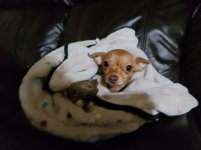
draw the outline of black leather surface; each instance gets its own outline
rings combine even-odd
[[[105,149],[148,150],[175,150],[179,149],[194,150],[201,150],[201,123],[200,119],[201,107],[188,114],[176,117],[162,117],[160,121],[146,125],[136,132],[120,136],[111,140],[92,144],[73,142],[50,135],[37,130],[31,127],[25,117],[19,103],[18,96],[18,88],[24,75],[31,65],[41,57],[65,43],[77,41],[104,37],[114,31],[123,27],[130,27],[136,30],[136,33],[139,39],[138,47],[146,52],[149,58],[156,61],[154,64],[158,71],[172,80],[177,82],[182,81],[196,98],[201,99],[200,89],[201,63],[200,54],[201,45],[200,41],[201,29],[201,8],[198,4],[197,0],[192,1],[178,0],[167,0],[163,1],[157,0],[143,0],[139,1],[135,0],[73,0],[75,5],[70,8],[66,5],[60,5],[60,1],[55,0],[54,5],[47,5],[46,1],[37,1],[27,7],[23,1],[13,1],[18,5],[7,5],[0,9],[0,68],[1,72],[0,77],[0,150],[42,150],[46,149],[50,150],[79,149],[95,149],[100,150]],[[0,7],[3,2],[7,1],[0,0]]]
[[[185,44],[183,45],[184,49],[182,60],[182,67],[183,83],[188,87],[190,92],[200,101],[201,101],[201,92],[200,88],[201,82],[200,78],[201,76],[201,41],[200,43],[201,35],[201,4],[199,4],[194,11],[194,12],[191,19],[187,33],[186,39],[185,40]],[[196,114],[197,122],[201,128],[201,115],[200,117],[201,111],[201,105],[199,105],[194,111],[195,116]]]
[[[71,6],[75,3],[71,0],[0,0],[0,7],[6,7],[21,6],[40,5],[51,5],[56,4],[56,5],[60,4],[64,4],[70,6]]]
[[[63,7],[38,7],[36,8],[10,9],[9,8],[0,10],[0,23],[1,27],[0,34],[1,39],[0,44],[0,49],[1,49],[0,53],[3,58],[9,59],[20,65],[24,67],[31,64],[47,53],[50,50],[55,49],[58,45],[59,36],[63,30],[63,23],[67,15],[67,11],[66,13],[67,8]],[[8,61],[1,60],[1,64],[3,63],[8,64]]]

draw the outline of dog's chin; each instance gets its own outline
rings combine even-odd
[[[107,86],[110,90],[112,92],[118,92],[122,90],[126,85],[126,84],[119,85],[115,85],[107,84]]]

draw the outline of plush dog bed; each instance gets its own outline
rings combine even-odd
[[[148,59],[142,50],[137,48],[138,39],[136,38],[134,30],[127,28],[123,28],[109,35],[103,39],[90,40],[73,43],[68,44],[50,53],[33,65],[25,76],[20,87],[19,92],[21,104],[24,111],[31,124],[39,129],[46,131],[58,136],[78,141],[82,141],[93,142],[110,138],[125,133],[134,131],[147,122],[155,120],[160,112],[168,116],[174,116],[186,113],[198,105],[197,99],[191,96],[186,88],[180,84],[171,82],[171,81],[158,73],[151,63],[143,71],[136,73],[132,76],[132,81],[123,91],[116,93],[111,93],[102,81],[102,75],[97,74],[98,67],[88,55],[89,53],[100,52],[107,52],[113,49],[123,49],[127,50],[135,55]],[[88,80],[93,82],[92,90],[97,88],[97,94],[90,97],[90,101],[85,97],[82,101],[80,97],[75,101],[69,98],[70,93],[67,91],[73,84]],[[87,100],[87,111],[84,104]],[[97,84],[93,83],[97,80]]]

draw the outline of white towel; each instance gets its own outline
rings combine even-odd
[[[52,52],[34,64],[24,78],[19,90],[20,100],[25,113],[32,124],[36,127],[40,129],[62,137],[79,141],[85,141],[92,142],[113,137],[120,134],[134,131],[148,121],[136,114],[121,110],[114,110],[93,104],[93,108],[91,112],[86,112],[78,105],[71,102],[63,93],[72,83],[85,80],[93,79],[97,79],[98,83],[98,92],[97,96],[103,101],[120,106],[129,106],[132,108],[137,108],[151,115],[155,115],[161,112],[166,115],[171,116],[180,115],[189,112],[190,110],[198,105],[197,100],[191,95],[185,87],[178,83],[174,83],[158,73],[151,63],[142,71],[134,74],[132,77],[132,81],[122,92],[112,93],[101,82],[102,76],[97,74],[98,67],[88,55],[88,53],[103,52],[107,52],[114,49],[123,49],[128,51],[136,56],[147,58],[144,52],[137,47],[138,40],[135,35],[135,30],[128,28],[124,28],[108,35],[105,39],[77,42],[68,44],[68,55],[67,59],[63,61],[64,57],[64,46]],[[44,88],[43,81],[48,75],[52,68],[58,66],[51,78],[49,84],[50,89],[56,93],[53,94],[48,93]],[[86,46],[95,44],[94,46],[88,47]]]

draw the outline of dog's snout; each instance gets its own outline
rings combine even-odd
[[[118,81],[118,76],[116,75],[110,75],[109,77],[109,81],[112,83],[114,83]]]

